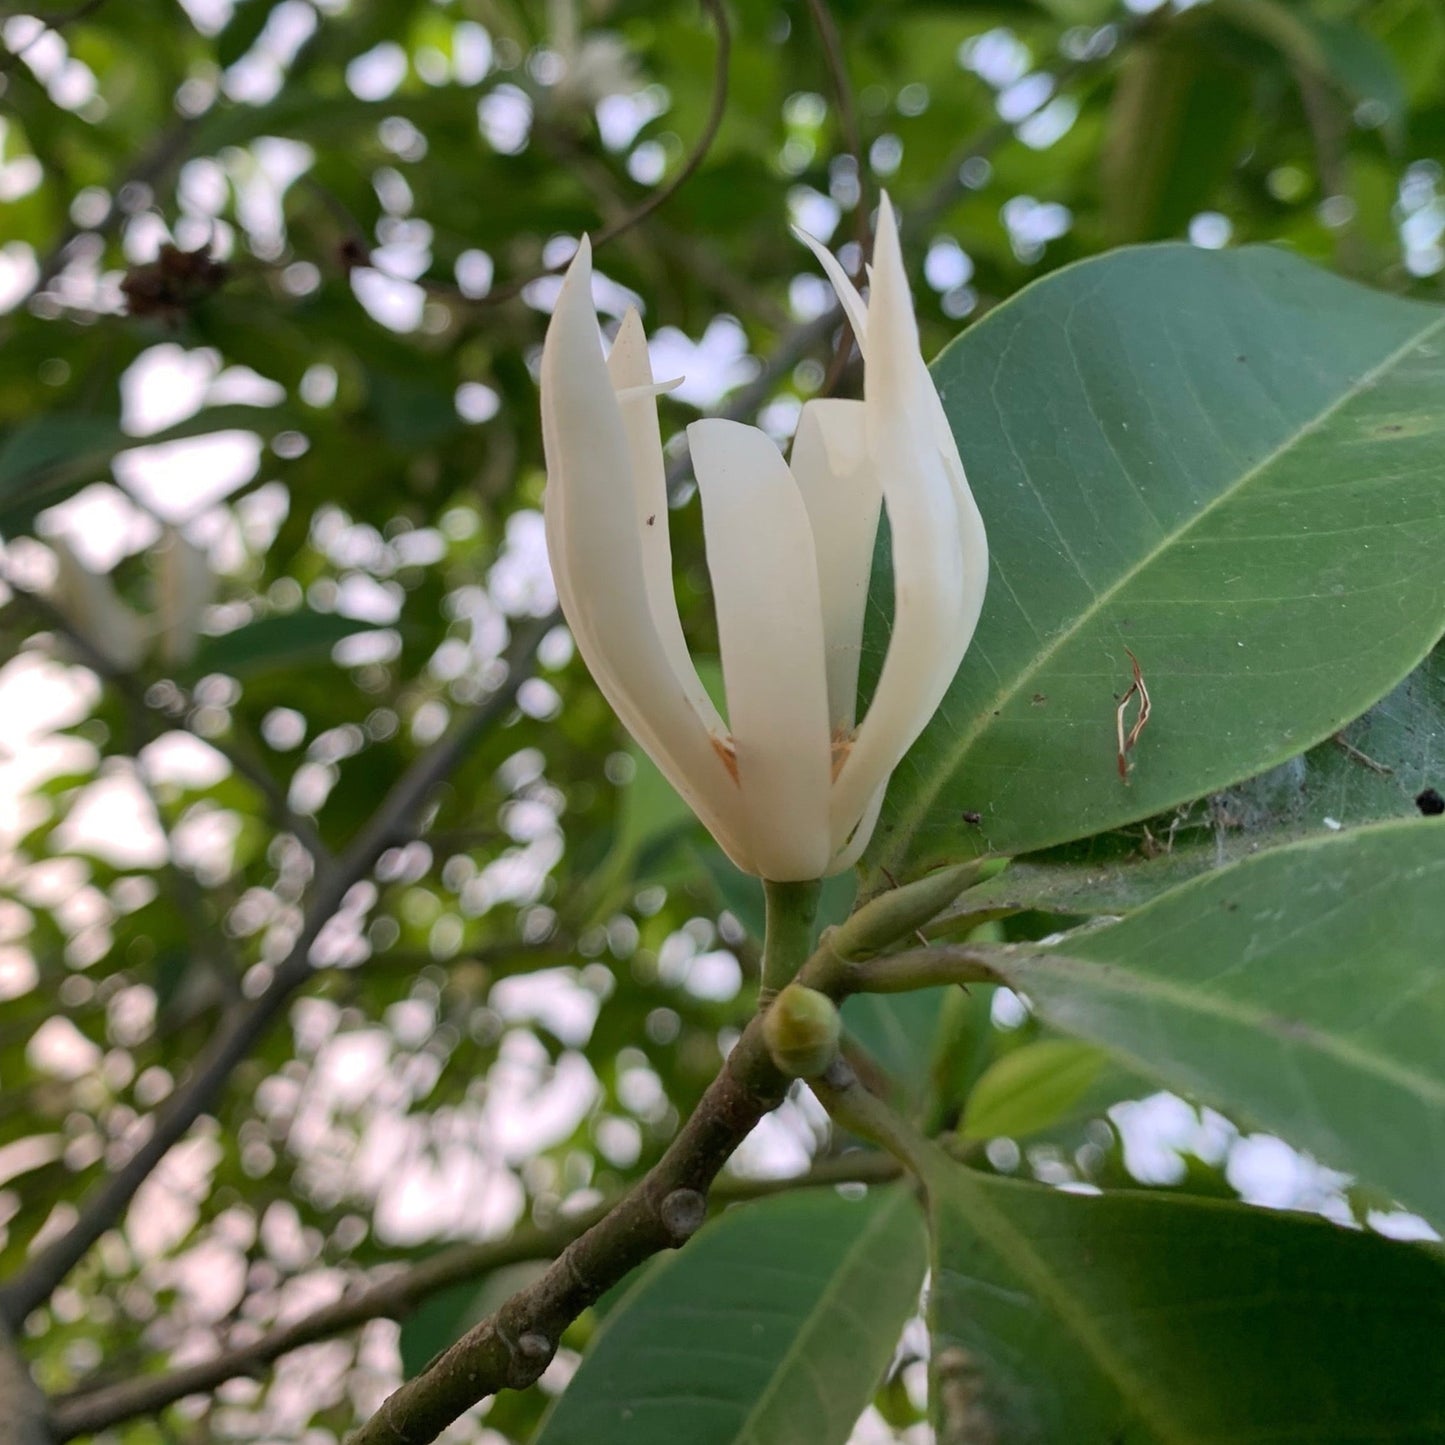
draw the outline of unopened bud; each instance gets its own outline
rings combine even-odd
[[[763,1018],[763,1035],[771,1056],[779,1070],[790,1077],[809,1078],[821,1074],[836,1059],[841,1031],[841,1020],[837,1007],[825,994],[798,984],[790,984],[780,993]]]
[[[874,956],[929,922],[956,900],[961,893],[994,875],[1005,865],[1003,860],[988,858],[942,869],[903,886],[891,888],[870,900],[830,933],[825,942],[838,958],[854,962]]]

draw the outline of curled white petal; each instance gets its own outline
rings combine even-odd
[[[603,357],[590,295],[590,249],[585,239],[567,274],[547,332],[541,370],[542,421],[549,483],[544,504],[549,552],[564,613],[593,676],[619,717],[740,867],[753,868],[744,839],[740,793],[726,763],[726,743],[711,732],[692,701],[702,688],[685,650],[679,659],[665,647],[657,624],[638,519],[642,482],[637,479],[631,441],[638,437],[642,462],[650,466],[650,444],[644,427],[629,434]]]
[[[867,356],[867,306],[842,265],[824,245],[801,228],[793,227],[794,235],[811,250],[822,266],[847,317],[861,354]]]
[[[937,395],[923,361],[891,205],[885,195],[880,202],[869,305],[869,359],[865,369],[865,415],[870,458],[882,479],[892,538],[895,590],[893,623],[888,652],[875,694],[835,786],[832,815],[835,834],[855,819],[936,710],[971,640],[985,581],[986,543],[969,495],[970,515],[960,515],[962,498],[940,449],[936,421]],[[957,481],[966,494],[960,465]]]
[[[607,374],[615,390],[631,462],[632,499],[649,605],[660,642],[685,694],[710,732],[723,738],[727,729],[700,680],[687,648],[673,586],[668,500],[655,396],[659,387],[654,383],[644,330],[636,308],[628,308],[607,359]],[[661,384],[670,391],[680,380]]]

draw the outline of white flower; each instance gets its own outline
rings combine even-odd
[[[146,650],[147,630],[144,620],[120,598],[109,576],[91,571],[62,536],[55,536],[48,540],[57,562],[57,577],[49,590],[51,599],[85,641],[116,670],[129,671],[138,666]]]
[[[640,318],[630,310],[604,362],[591,295],[590,250],[585,238],[568,272],[547,333],[541,373],[548,548],[562,608],[592,675],[623,722],[740,868],[775,881],[807,880],[852,866],[873,831],[890,773],[937,708],[972,638],[987,582],[987,542],[952,433],[922,356],[891,206],[881,203],[867,304],[833,257],[807,236],[839,294],[865,358],[864,401],[813,400],[803,406],[789,465],[763,431],[719,418],[688,426],[715,602],[728,715],[725,722],[705,692],[686,648],[673,589],[667,500],[655,396],[676,383],[654,383]],[[896,593],[889,651],[865,717],[854,720],[862,628],[880,505],[887,504]]]
[[[185,665],[194,657],[200,640],[200,626],[205,610],[215,598],[216,578],[211,569],[207,550],[194,544],[177,528],[165,527],[160,547],[154,555],[152,581],[155,610],[153,623],[160,661],[169,666]]]
[[[145,617],[122,600],[109,576],[90,571],[63,536],[50,537],[49,544],[57,559],[57,574],[49,595],[77,632],[118,672],[136,670],[153,645],[161,664],[181,667],[194,657],[199,642],[201,617],[214,596],[216,584],[205,549],[196,546],[177,529],[166,525],[151,561],[151,591],[154,609]]]

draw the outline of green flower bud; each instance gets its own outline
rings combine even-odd
[[[841,1029],[841,1020],[837,1007],[826,995],[798,984],[789,984],[776,998],[763,1018],[763,1035],[771,1056],[779,1070],[790,1077],[811,1078],[823,1073],[837,1056]]]

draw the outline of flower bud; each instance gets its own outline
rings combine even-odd
[[[791,1077],[812,1078],[824,1072],[837,1056],[841,1029],[841,1020],[837,1007],[825,994],[798,984],[789,984],[776,998],[763,1018],[763,1035],[773,1061],[780,1071]]]

